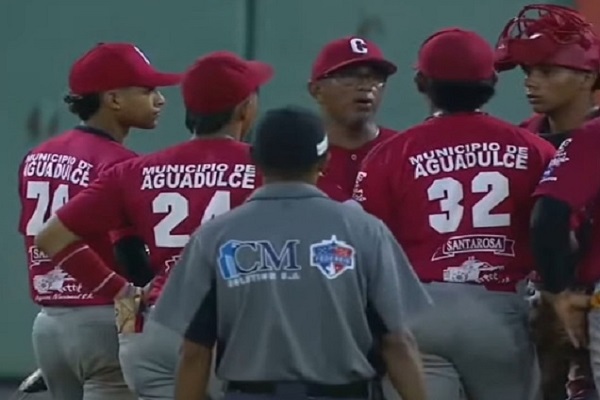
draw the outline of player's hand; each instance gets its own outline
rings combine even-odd
[[[575,348],[582,348],[586,347],[588,342],[587,327],[587,314],[591,307],[591,296],[567,290],[555,295],[547,295],[552,304],[559,319],[562,323],[568,336],[570,341]]]

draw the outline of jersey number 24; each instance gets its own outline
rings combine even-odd
[[[155,214],[167,214],[154,228],[155,243],[157,247],[170,248],[184,248],[191,236],[187,234],[173,234],[172,231],[181,223],[190,216],[189,200],[178,192],[166,192],[160,194],[155,197],[152,203],[152,209]],[[216,191],[209,202],[200,221],[201,224],[213,218],[230,210],[231,206],[230,191]]]
[[[465,208],[461,203],[464,198],[465,189],[472,193],[485,194],[471,209],[466,212],[471,212],[473,228],[505,227],[510,225],[510,213],[492,213],[493,209],[509,197],[509,181],[507,177],[496,171],[478,173],[470,183],[470,187],[466,188],[457,180],[451,177],[436,179],[429,187],[427,191],[429,201],[439,201],[440,209],[443,213],[429,215],[429,224],[436,231],[443,234],[455,232],[459,228],[465,212]]]

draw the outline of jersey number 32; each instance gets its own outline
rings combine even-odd
[[[473,228],[479,228],[502,227],[510,225],[510,213],[492,213],[492,209],[509,197],[509,179],[498,172],[480,172],[471,180],[470,187],[466,188],[456,179],[449,177],[437,179],[429,186],[427,192],[429,201],[439,201],[441,213],[429,215],[429,224],[434,230],[442,234],[455,232],[459,228],[465,212],[465,208],[461,203],[464,199],[465,190],[478,194],[486,194],[467,212],[471,212]]]
[[[152,203],[153,212],[157,214],[167,214],[154,228],[155,243],[157,247],[170,248],[184,248],[191,236],[187,234],[173,234],[172,231],[181,223],[190,216],[189,200],[178,192],[166,192],[160,194],[155,197]],[[199,222],[201,224],[213,218],[230,210],[231,206],[230,191],[216,191],[210,200],[204,211],[202,218]]]

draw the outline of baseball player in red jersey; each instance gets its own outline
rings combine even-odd
[[[537,199],[534,209],[532,221],[532,246],[545,290],[552,294],[551,299],[560,318],[564,322],[572,342],[578,349],[587,345],[587,333],[585,327],[585,315],[590,305],[590,297],[585,293],[579,293],[569,290],[573,283],[592,288],[589,293],[593,292],[592,310],[588,315],[591,363],[596,387],[600,386],[600,321],[598,296],[600,291],[600,248],[596,245],[600,237],[600,225],[593,223],[589,240],[577,243],[578,247],[585,247],[584,251],[574,247],[570,236],[572,215],[583,208],[588,210],[595,222],[600,216],[600,178],[598,159],[598,153],[600,149],[600,120],[594,119],[573,133],[572,137],[564,141],[545,172],[535,193]]]
[[[571,134],[572,130],[580,126],[587,119],[594,119],[600,114],[592,96],[598,87],[598,73],[600,69],[600,43],[590,24],[579,14],[570,8],[553,5],[538,4],[525,7],[507,23],[498,41],[496,53],[496,70],[503,71],[520,66],[526,74],[525,85],[527,96],[536,114],[520,125],[535,132],[558,148]],[[595,393],[587,353],[580,351],[575,351],[558,331],[550,328],[554,319],[551,305],[542,293],[536,290],[534,297],[538,299],[532,312],[532,319],[542,374],[542,387],[545,400],[569,398],[575,400],[588,398],[586,392]],[[573,230],[580,237],[589,231],[591,221],[581,212],[573,221]],[[539,278],[533,279],[535,288],[539,288]],[[565,389],[564,383],[568,375],[569,381]]]
[[[396,72],[397,67],[385,58],[382,52],[375,43],[359,37],[346,37],[329,42],[320,52],[312,67],[312,73],[308,88],[309,92],[318,104],[324,117],[330,145],[330,157],[326,171],[319,181],[318,187],[337,185],[350,198],[360,164],[369,151],[375,146],[393,135],[394,131],[377,125],[374,119],[382,97],[388,77]]]
[[[171,268],[176,262],[191,233],[202,223],[241,204],[259,184],[259,178],[250,157],[249,145],[240,142],[253,123],[257,113],[259,87],[271,79],[274,70],[266,64],[244,60],[229,52],[215,52],[199,59],[184,75],[182,89],[186,112],[186,126],[193,134],[193,140],[118,165],[103,174],[74,200],[57,212],[56,217],[47,224],[43,234],[52,236],[53,240],[39,241],[42,249],[60,264],[71,263],[71,258],[76,259],[77,265],[73,265],[73,274],[77,276],[87,274],[93,268],[99,271],[106,268],[96,254],[80,241],[111,230],[133,226],[148,245],[152,264],[163,271],[154,282],[145,306],[151,309],[159,294]],[[147,318],[142,334],[122,345],[121,360],[126,380],[138,396],[145,399],[172,399],[174,394],[174,377],[182,338]],[[120,298],[129,296],[122,284],[110,293],[114,296],[121,290]],[[88,218],[91,209],[94,213],[93,219]],[[86,264],[86,269],[77,267]]]
[[[114,322],[113,296],[103,291],[102,280],[118,271],[108,231],[88,237],[89,248],[94,250],[105,265],[105,275],[93,285],[89,284],[88,269],[76,275],[33,242],[46,220],[77,194],[85,189],[103,171],[113,164],[134,157],[134,153],[121,145],[130,128],[153,129],[165,100],[155,88],[177,84],[180,79],[178,75],[157,72],[137,47],[126,43],[108,43],[98,45],[74,63],[69,74],[70,93],[66,100],[70,108],[82,121],[81,125],[43,143],[30,151],[25,157],[20,167],[19,192],[21,200],[20,231],[24,237],[28,258],[30,290],[33,301],[42,307],[33,324],[33,342],[36,358],[53,398],[64,400],[135,399],[124,383],[119,363],[117,333]],[[56,238],[48,231],[40,239],[40,243],[51,243]],[[82,223],[90,222],[91,218],[83,218]]]
[[[354,197],[366,210],[382,219],[401,243],[421,280],[425,283],[437,306],[432,311],[414,318],[412,328],[423,355],[429,400],[459,400],[465,390],[467,398],[482,400],[528,399],[533,395],[535,358],[526,323],[528,306],[524,298],[517,294],[517,284],[531,272],[532,258],[529,248],[528,224],[532,204],[531,195],[546,165],[554,153],[552,146],[532,133],[479,111],[493,95],[496,80],[493,48],[475,32],[452,28],[437,32],[426,40],[420,49],[415,80],[419,91],[426,95],[434,112],[428,120],[394,137],[375,149],[367,158],[357,177]]]
[[[517,16],[508,22],[498,40],[496,54],[496,67],[499,72],[521,67],[526,76],[525,87],[528,100],[536,114],[520,125],[537,132],[558,147],[569,135],[572,130],[580,126],[586,119],[595,118],[599,113],[593,95],[598,86],[597,75],[600,68],[600,43],[590,24],[576,10],[556,5],[537,4],[524,7]]]

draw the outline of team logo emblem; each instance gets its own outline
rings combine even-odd
[[[366,41],[360,38],[353,38],[349,41],[352,52],[358,54],[366,54],[368,53],[368,49]]]
[[[338,240],[334,234],[330,240],[326,240],[310,245],[310,260],[311,266],[318,268],[321,273],[329,279],[334,279],[338,277],[347,270],[351,270],[355,268],[355,249],[343,241]]]

